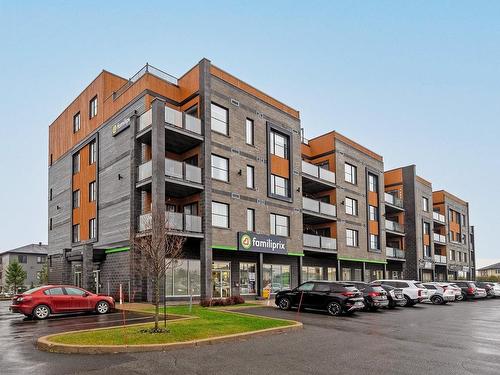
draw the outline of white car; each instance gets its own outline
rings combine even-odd
[[[402,289],[404,297],[406,301],[405,306],[412,306],[425,300],[429,298],[429,292],[420,282],[413,280],[386,280],[377,280],[373,281],[373,283],[389,285],[397,288]]]
[[[492,289],[493,289],[492,295],[495,297],[500,297],[500,283],[492,283],[493,287]]]
[[[454,290],[440,283],[436,282],[423,283],[423,285],[429,292],[429,297],[423,302],[431,302],[434,304],[444,304],[448,302],[454,302],[456,297]]]
[[[457,285],[453,283],[441,283],[443,286],[448,288],[454,291],[455,293],[455,301],[462,301],[464,297],[462,293],[462,289]]]
[[[476,288],[476,290],[474,298],[485,298],[487,297],[487,293],[485,289],[483,288]]]

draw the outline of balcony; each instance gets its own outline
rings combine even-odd
[[[403,200],[399,198],[392,194],[386,193],[384,193],[384,199],[386,204],[386,208],[388,206],[392,208],[396,209],[400,211],[404,211],[403,206]]]
[[[331,171],[313,164],[309,163],[305,161],[302,161],[302,166],[303,188],[304,191],[314,193],[326,190],[329,190],[335,187],[335,173]]]
[[[397,259],[401,260],[405,260],[405,251],[401,249],[389,247],[386,247],[386,256],[389,258]]]
[[[303,241],[304,247],[308,250],[317,250],[336,251],[337,247],[336,239],[334,238],[314,235],[303,233]]]
[[[446,243],[446,236],[437,233],[433,233],[433,238],[434,242],[436,242],[444,244]]]
[[[336,219],[336,206],[328,203],[317,200],[311,199],[303,196],[303,204],[304,224],[315,224],[327,222]]]
[[[440,212],[433,212],[433,217],[434,223],[444,225],[446,224],[445,216],[444,215],[439,213]]]
[[[404,225],[398,223],[393,221],[387,220],[385,220],[385,226],[386,230],[394,233],[404,235]]]
[[[446,264],[447,262],[447,258],[446,256],[438,255],[434,255],[434,262],[438,264]]]
[[[195,237],[203,237],[202,230],[202,218],[199,216],[189,215],[181,213],[167,211],[165,214],[165,227],[173,233],[178,233],[186,236]],[[147,213],[139,216],[138,229],[139,232],[143,232],[151,229],[152,225],[152,213]]]

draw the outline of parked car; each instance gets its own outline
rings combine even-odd
[[[389,308],[394,308],[397,306],[405,306],[406,302],[406,298],[405,300],[403,293],[403,290],[399,288],[395,288],[392,286],[384,284],[381,284],[381,286],[387,293],[387,297],[389,302],[388,307]]]
[[[423,301],[428,298],[429,294],[427,289],[423,287],[423,286],[420,282],[412,280],[389,280],[386,279],[382,280],[376,280],[371,283],[389,285],[403,290],[403,294],[406,301],[405,306],[412,306]]]
[[[365,310],[374,311],[382,307],[386,307],[389,305],[389,301],[387,297],[387,293],[381,286],[381,284],[371,284],[360,282],[354,281],[356,282],[344,282],[341,284],[351,284],[355,286],[359,291],[363,293],[364,302],[365,306]]]
[[[462,290],[460,287],[453,283],[446,283],[442,282],[440,284],[454,291],[455,295],[455,301],[462,301],[463,299]]]
[[[357,290],[353,284],[342,284],[337,282],[321,281],[308,281],[291,290],[284,290],[277,293],[275,297],[275,303],[281,310],[288,310],[292,308],[299,308],[322,310],[326,310],[330,315],[337,316],[343,313],[350,313],[364,308],[364,301],[362,293]]]
[[[485,289],[479,288],[476,285],[474,281],[456,281],[455,284],[460,287],[462,291],[462,295],[464,300],[478,298],[484,298],[487,296],[486,291]]]
[[[10,308],[11,312],[24,314],[26,316],[42,320],[47,318],[52,314],[91,311],[100,314],[106,314],[115,308],[115,302],[113,297],[95,294],[83,289],[74,286],[58,285],[48,285],[30,289],[23,293],[14,296]]]
[[[437,282],[428,282],[430,283],[425,283],[421,284],[429,291],[429,298],[425,301],[429,301],[434,304],[439,305],[455,301],[455,291],[447,286]]]
[[[476,281],[475,283],[478,288],[486,289],[485,290],[486,292],[488,297],[490,297],[494,298],[498,296],[500,296],[500,287],[496,286],[495,285],[495,284],[490,282],[486,282]]]
[[[499,297],[500,295],[500,283],[491,283],[493,284],[494,294],[495,297]]]

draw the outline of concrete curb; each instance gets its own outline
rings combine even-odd
[[[110,327],[87,330],[72,331],[40,337],[37,341],[36,345],[39,350],[54,353],[77,354],[96,354],[127,353],[157,351],[166,351],[185,348],[189,348],[229,341],[243,340],[250,337],[254,337],[277,333],[278,334],[303,328],[302,323],[290,320],[282,319],[276,319],[294,323],[288,326],[269,328],[257,331],[247,332],[189,341],[160,344],[126,345],[78,345],[57,343],[50,341],[51,337],[78,332],[89,331],[95,331],[112,328]],[[174,320],[177,321],[195,319],[197,317],[190,317],[186,318],[181,318]],[[130,324],[126,327],[144,325],[144,323]],[[243,315],[252,315],[250,314],[236,313]]]

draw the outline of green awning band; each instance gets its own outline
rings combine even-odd
[[[378,264],[387,264],[387,261],[383,261],[366,259],[354,258],[342,257],[338,257],[338,260],[350,261],[357,262],[373,263]]]
[[[130,247],[120,247],[118,248],[114,248],[105,250],[105,253],[108,254],[120,252],[129,251],[130,249]]]

